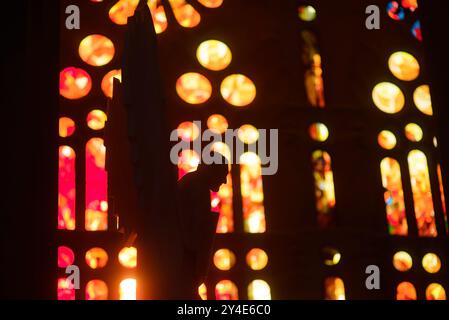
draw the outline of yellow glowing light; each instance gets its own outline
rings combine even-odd
[[[432,104],[431,100],[430,89],[428,85],[421,85],[415,89],[413,96],[413,99],[416,106],[421,112],[427,115],[432,116],[433,114]]]
[[[147,0],[147,4],[150,9],[156,34],[159,34],[165,31],[168,25],[166,14],[163,5],[162,5],[160,0]]]
[[[339,263],[341,259],[341,254],[335,249],[330,247],[326,247],[323,249],[324,261],[325,265],[331,266],[335,265]]]
[[[207,300],[207,288],[205,284],[206,283],[202,283],[198,288],[198,293],[201,299],[203,300]]]
[[[414,123],[409,123],[411,124],[407,124],[405,128],[405,134],[408,140],[412,141],[413,142],[418,142],[422,140],[423,136],[423,132],[420,126]]]
[[[264,250],[257,248],[253,248],[247,253],[246,258],[247,265],[253,270],[261,270],[265,268],[268,263],[268,256]]]
[[[201,43],[198,48],[196,54],[198,60],[202,66],[210,70],[217,71],[225,69],[230,63],[232,59],[232,55],[230,50],[228,46],[224,43],[220,41],[216,40],[208,40]]]
[[[238,298],[238,290],[236,286],[232,281],[228,280],[222,280],[216,284],[215,289],[215,295],[217,300],[237,300]]]
[[[178,137],[185,141],[192,141],[198,138],[199,134],[199,129],[198,127],[195,123],[188,121],[184,122],[182,122],[178,127],[177,129]]]
[[[208,8],[217,8],[221,6],[223,2],[223,0],[198,0],[201,4]]]
[[[119,0],[114,6],[113,5],[109,11],[110,20],[119,25],[123,25],[127,24],[127,19],[134,14],[134,12],[139,2],[139,0]]]
[[[397,142],[397,140],[395,136],[392,132],[387,130],[384,130],[380,132],[378,136],[378,144],[383,148],[387,150],[391,150],[392,149],[396,146]]]
[[[394,76],[401,80],[406,81],[410,81],[414,80],[419,76],[420,68],[419,64],[415,57],[407,52],[400,51],[392,54],[388,61],[388,65],[390,70]]]
[[[402,282],[397,286],[397,290],[396,299],[399,300],[416,300],[417,298],[416,290],[414,286],[409,282]]]
[[[210,130],[215,133],[220,134],[224,133],[228,128],[228,123],[225,117],[219,114],[214,114],[209,117],[207,121],[207,125]]]
[[[90,280],[86,285],[86,300],[107,300],[108,298],[108,288],[105,282],[101,280]]]
[[[314,20],[316,17],[316,11],[314,7],[309,5],[305,6],[300,6],[298,9],[298,15],[301,20],[309,22]]]
[[[248,296],[249,300],[271,300],[271,292],[270,287],[267,282],[263,280],[257,279],[258,280],[254,280],[249,284],[248,289]]]
[[[201,17],[199,13],[195,9],[192,5],[188,4],[185,0],[168,0],[172,8],[173,13],[178,23],[183,27],[188,28],[192,28],[196,26],[200,23]]]
[[[212,92],[212,88],[211,84],[208,79],[204,76],[198,73],[191,72],[181,75],[183,76],[179,77],[176,83],[176,90],[179,96],[185,101],[190,104],[200,104],[206,102],[210,97]]]
[[[98,130],[103,129],[107,120],[107,117],[105,113],[101,110],[96,109],[91,111],[90,111],[88,115],[87,116],[87,123],[88,127],[94,130]]]
[[[102,268],[107,264],[108,260],[108,256],[107,252],[103,249],[98,247],[94,247],[87,251],[85,255],[85,260],[87,265],[93,269]]]
[[[223,270],[224,271],[229,270],[235,265],[235,261],[236,261],[235,255],[231,250],[227,249],[220,249],[215,252],[213,259],[214,263],[214,264],[219,270]]]
[[[235,106],[240,107],[246,106],[252,102],[256,96],[256,88],[253,82],[247,77],[241,74],[234,74],[228,76],[222,81],[220,89],[222,95],[225,100],[230,104]]]
[[[121,71],[120,69],[116,69],[108,72],[103,78],[101,84],[101,88],[106,97],[112,98],[113,94],[113,78],[117,78],[121,83],[122,80],[121,75]]]
[[[63,137],[68,137],[72,135],[74,133],[75,129],[75,122],[71,119],[67,117],[61,117],[59,120],[59,136],[65,138]]]
[[[429,300],[446,300],[446,295],[445,290],[440,284],[436,283],[432,283],[427,287],[426,292],[426,299]]]
[[[432,253],[428,253],[423,257],[422,261],[422,265],[425,270],[430,273],[437,273],[441,268],[441,263],[440,259],[436,254]]]
[[[130,278],[128,278],[121,281],[119,287],[119,299],[122,300],[136,300],[136,295],[137,283],[136,279]]]
[[[74,153],[72,148],[68,146],[62,146],[61,151],[62,155],[65,157],[70,159],[71,158],[74,156]]]
[[[187,173],[195,171],[199,165],[200,159],[199,155],[193,150],[182,150],[178,158],[178,178],[180,178],[186,174]]]
[[[399,271],[404,272],[410,270],[413,264],[413,262],[412,258],[409,253],[408,253],[404,251],[400,251],[396,253],[395,253],[393,257],[393,264],[395,268]]]
[[[243,142],[247,144],[251,144],[256,142],[259,138],[259,131],[253,126],[249,124],[246,124],[241,126],[238,130],[238,138]]]
[[[328,129],[326,125],[318,122],[319,123],[313,123],[309,128],[309,133],[311,138],[316,141],[322,142],[326,141],[329,135],[329,133]]]
[[[218,141],[220,142],[214,142],[211,147],[211,150],[219,153],[227,159],[225,160],[228,160],[230,166],[231,156],[231,151],[228,145],[225,143]]]
[[[92,87],[92,82],[91,78],[87,72],[82,69],[73,67],[69,67],[64,69],[60,72],[59,85],[59,91],[62,96],[68,99],[78,99],[83,97],[87,95],[90,91]]]
[[[404,106],[405,102],[405,98],[401,90],[395,85],[391,83],[387,82],[383,82],[376,85],[373,90],[372,94],[372,98],[375,105],[383,112],[392,114],[401,111]]]
[[[111,61],[114,55],[115,51],[113,42],[108,38],[102,35],[98,34],[94,34],[86,37],[81,41],[78,49],[81,59],[88,64],[94,66],[101,66],[105,65]]]
[[[135,268],[137,264],[137,249],[134,247],[125,247],[120,250],[118,257],[120,264],[125,267],[130,268]]]
[[[345,300],[345,292],[344,283],[342,279],[338,277],[329,277],[325,279],[325,299],[328,300]]]

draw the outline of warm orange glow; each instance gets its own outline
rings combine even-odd
[[[198,288],[198,293],[199,295],[202,300],[207,300],[207,288],[205,284],[203,282]]]
[[[247,253],[246,258],[247,265],[253,270],[261,270],[265,268],[268,263],[268,256],[264,250],[257,248],[253,248]]]
[[[128,278],[121,281],[119,287],[119,299],[122,300],[136,300],[136,297],[137,283],[136,279],[130,278]]]
[[[139,0],[119,0],[114,6],[113,5],[109,11],[109,16],[111,20],[115,23],[119,25],[123,25],[127,24],[127,19],[134,14],[134,12],[139,2]]]
[[[222,95],[225,100],[230,104],[239,107],[247,106],[249,104],[255,99],[256,95],[256,88],[253,82],[247,77],[241,74],[235,74],[228,76],[222,81],[220,89]]]
[[[423,132],[420,126],[414,123],[409,123],[411,124],[407,124],[405,128],[405,134],[408,140],[412,141],[413,142],[418,142],[422,140],[423,136]]]
[[[388,65],[390,70],[394,76],[401,80],[406,81],[411,81],[416,79],[419,75],[420,71],[420,67],[418,62],[415,57],[406,52],[400,51],[392,54],[388,61]]]
[[[389,234],[394,235],[402,235],[404,236],[408,234],[408,228],[405,210],[404,195],[402,186],[401,173],[399,163],[395,159],[387,157],[382,160],[380,165],[382,180],[382,184],[385,189],[384,196],[384,200],[386,205],[386,209]]]
[[[90,280],[86,285],[86,300],[107,300],[108,298],[108,288],[105,282],[101,280]]]
[[[440,284],[436,283],[432,283],[427,287],[426,292],[426,299],[429,300],[447,300],[445,290]]]
[[[220,249],[215,252],[213,259],[214,263],[214,264],[219,270],[223,270],[224,271],[229,270],[235,265],[235,261],[236,261],[235,255],[231,250],[227,249]]]
[[[317,122],[310,125],[309,130],[309,134],[312,139],[316,141],[322,142],[326,141],[329,136],[329,132],[327,127],[325,124]]]
[[[125,247],[120,250],[118,257],[119,261],[121,265],[127,268],[135,268],[137,265],[137,249],[134,247]]]
[[[58,300],[75,300],[75,290],[73,285],[71,281],[67,281],[67,278],[59,278],[57,284],[57,294]]]
[[[414,286],[409,282],[401,282],[397,287],[396,299],[399,300],[416,300],[417,298],[416,290]]]
[[[378,136],[378,144],[383,148],[387,150],[389,150],[393,149],[396,145],[397,141],[396,137],[392,132],[387,130],[384,130],[380,132]]]
[[[427,159],[424,153],[418,150],[411,150],[408,156],[408,162],[412,189],[416,220],[417,222],[419,236],[437,237],[437,233],[434,208],[430,184],[429,169],[428,171]]]
[[[154,26],[156,34],[159,34],[165,31],[168,25],[166,14],[163,5],[161,4],[161,0],[148,0],[147,5],[149,6],[152,16]]]
[[[73,67],[69,67],[64,69],[60,72],[59,85],[59,91],[62,96],[68,99],[78,99],[83,97],[87,95],[90,91],[92,86],[92,82],[91,78],[87,72],[82,69]]]
[[[75,129],[75,122],[71,119],[67,117],[61,117],[59,120],[59,136],[64,138],[67,137],[71,136],[74,133]]]
[[[391,114],[396,113],[402,110],[405,103],[405,99],[404,95],[400,89],[395,84],[387,82],[383,82],[376,85],[372,93],[372,98],[376,106],[383,112]]]
[[[228,280],[222,280],[216,284],[215,291],[216,300],[238,300],[238,290],[236,286],[232,281]]]
[[[216,40],[208,40],[201,43],[198,48],[196,54],[198,60],[201,65],[206,68],[210,70],[217,71],[225,69],[231,62],[232,58],[231,52],[228,46],[224,43],[220,41]]]
[[[422,265],[425,270],[429,273],[436,273],[440,271],[441,267],[441,263],[440,259],[436,254],[432,253],[428,253],[423,257],[422,261]]]
[[[305,6],[303,5],[298,8],[298,15],[301,20],[309,22],[315,20],[316,16],[316,11],[314,7],[309,5]]]
[[[264,197],[261,172],[261,164],[259,156],[252,152],[243,153],[240,158],[241,169],[240,173],[242,202],[244,219],[244,231],[250,233],[262,233],[266,231],[265,212],[263,203]]]
[[[332,223],[334,218],[333,209],[336,204],[333,175],[331,160],[330,155],[325,151],[315,150],[312,155],[313,174],[315,182],[315,189],[316,207],[318,215],[318,223],[321,227],[325,227]]]
[[[328,300],[345,300],[345,292],[344,283],[342,279],[338,277],[329,277],[325,279],[325,299]]]
[[[176,90],[179,96],[186,102],[190,104],[200,104],[206,102],[210,97],[212,92],[212,88],[211,84],[208,79],[204,76],[198,73],[191,72],[181,75],[183,76],[179,77],[176,83]]]
[[[271,293],[270,286],[263,280],[261,280],[257,279],[259,280],[254,280],[249,284],[248,289],[248,296],[249,300],[271,300]]]
[[[171,6],[174,15],[178,23],[182,26],[186,28],[192,28],[196,26],[200,23],[201,18],[199,13],[195,9],[192,5],[188,4],[185,0],[168,0]]]
[[[432,104],[430,92],[430,89],[428,85],[421,85],[415,89],[413,96],[413,99],[416,106],[421,112],[427,115],[432,116],[433,114]]]
[[[228,128],[228,123],[225,117],[219,114],[214,114],[209,117],[207,121],[207,125],[210,130],[215,133],[220,134],[224,133]]]
[[[62,268],[66,268],[68,266],[73,264],[75,257],[73,250],[68,247],[64,246],[59,246],[58,249],[58,267]]]
[[[259,138],[259,131],[253,126],[249,124],[246,124],[241,126],[238,130],[238,138],[243,142],[247,144],[251,144],[256,142]]]
[[[112,98],[113,94],[113,78],[117,78],[121,83],[121,70],[119,69],[115,69],[110,71],[103,77],[101,84],[101,88],[106,97]]]
[[[188,121],[184,122],[182,122],[178,127],[177,129],[178,137],[185,141],[192,141],[198,138],[199,134],[199,129],[198,127],[195,123]]]
[[[223,2],[223,0],[199,0],[197,1],[206,7],[209,8],[217,8],[221,6]]]
[[[103,129],[107,120],[107,117],[105,113],[101,110],[96,109],[91,111],[90,111],[87,116],[87,126],[93,130],[99,130]]]
[[[111,61],[113,57],[115,52],[114,45],[110,39],[102,35],[98,34],[94,34],[86,37],[81,41],[78,49],[81,59],[88,64],[94,66],[101,66],[105,65]]]
[[[197,169],[200,159],[198,154],[193,150],[182,150],[178,159],[178,179],[181,179],[184,175]]]
[[[413,261],[411,255],[404,251],[398,251],[393,257],[393,264],[396,270],[403,272],[410,270],[413,264]]]
[[[108,261],[108,256],[107,252],[103,249],[98,247],[95,247],[88,250],[85,255],[85,259],[86,263],[90,268],[94,269],[101,268],[105,267]]]
[[[70,146],[61,146],[59,149],[59,159],[58,182],[58,229],[75,230],[75,208],[76,192],[75,183],[76,179],[75,172],[75,152]]]
[[[107,173],[105,169],[105,158],[106,150],[103,139],[99,138],[91,138],[86,144],[86,192],[85,201],[86,205],[85,218],[85,226],[86,230],[90,231],[107,230],[108,225],[107,200]]]

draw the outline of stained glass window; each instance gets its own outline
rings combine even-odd
[[[75,174],[75,152],[70,146],[61,146],[59,149],[59,160],[58,183],[58,229],[75,230],[75,200],[76,192],[75,183],[76,179]]]
[[[315,191],[316,207],[318,215],[318,224],[322,227],[327,226],[333,222],[334,217],[333,212],[336,202],[335,198],[333,174],[331,164],[331,157],[326,151],[318,150],[312,153],[313,174],[315,182]]]
[[[329,277],[325,279],[325,300],[345,300],[345,290],[344,283],[342,279],[338,277]]]

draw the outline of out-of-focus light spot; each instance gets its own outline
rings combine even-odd
[[[422,34],[420,21],[418,19],[412,26],[411,31],[413,35],[417,40],[422,41],[423,39]]]
[[[391,83],[387,82],[383,82],[376,85],[373,90],[372,94],[372,98],[376,106],[383,112],[392,114],[401,111],[404,106],[405,102],[405,98],[401,90],[395,85]]]
[[[118,257],[120,264],[125,267],[130,268],[135,268],[137,265],[137,249],[134,247],[125,247],[120,250]]]
[[[214,264],[219,270],[223,270],[224,271],[229,270],[235,265],[235,261],[236,261],[235,255],[231,250],[227,249],[220,249],[215,252],[213,259],[214,263]]]
[[[423,132],[420,126],[414,123],[409,123],[411,124],[407,124],[405,128],[405,134],[408,140],[412,141],[413,142],[418,142],[422,140],[423,136]]]
[[[66,268],[68,266],[73,264],[75,257],[73,250],[71,248],[64,246],[59,246],[58,249],[58,267],[62,268]]]
[[[200,158],[198,154],[193,150],[182,150],[178,158],[178,179],[181,179],[184,175],[188,173],[196,170],[200,161]]]
[[[59,85],[59,91],[62,96],[68,99],[78,99],[83,97],[87,95],[90,91],[92,86],[92,82],[91,78],[87,72],[80,68],[69,67],[64,69],[60,72]]]
[[[98,34],[94,34],[86,37],[81,41],[78,49],[81,59],[88,64],[94,66],[102,66],[107,64],[111,61],[114,56],[115,51],[113,42],[108,38],[102,35]]]
[[[411,11],[412,12],[413,12],[418,8],[418,4],[417,0],[402,0],[401,3],[402,7]]]
[[[69,280],[66,278],[59,278],[57,282],[57,299],[60,300],[75,300],[75,291],[74,286],[71,280]]]
[[[98,247],[95,247],[88,250],[85,255],[85,259],[86,263],[90,268],[94,269],[101,268],[105,267],[108,261],[108,256],[107,252],[103,249]]]
[[[421,112],[427,115],[432,116],[433,114],[432,104],[431,100],[430,89],[428,85],[422,85],[418,87],[414,91],[413,95],[413,99],[416,106]]]
[[[121,71],[120,69],[116,69],[108,72],[103,78],[101,84],[101,88],[106,97],[112,98],[113,94],[113,78],[117,78],[121,83],[122,79],[121,76]]]
[[[100,130],[104,128],[105,127],[105,123],[107,120],[107,115],[101,110],[96,109],[91,111],[90,111],[87,116],[87,126],[93,130]]]
[[[185,0],[168,0],[171,6],[175,18],[179,24],[183,27],[188,28],[192,28],[198,25],[201,21],[201,17],[199,13],[195,9],[192,5],[188,4]]]
[[[409,253],[408,253],[404,251],[399,251],[394,254],[393,259],[393,266],[394,266],[396,270],[403,272],[410,270],[412,268],[413,262],[412,258]]]
[[[322,142],[326,141],[329,135],[329,132],[327,127],[325,124],[317,122],[310,125],[309,130],[309,134],[312,139],[316,141]]]
[[[137,283],[136,279],[130,278],[128,278],[121,281],[119,287],[119,299],[122,300],[136,300],[136,295]]]
[[[75,179],[76,181],[75,172],[75,152],[70,146],[59,146],[59,159],[58,182],[58,229],[75,230],[75,204],[76,196]]]
[[[228,123],[225,117],[219,114],[214,114],[209,117],[207,121],[207,125],[210,130],[215,133],[220,134],[224,133],[228,128]]]
[[[337,264],[340,262],[341,256],[340,252],[333,248],[329,247],[325,247],[323,250],[324,263],[328,266],[332,266]]]
[[[329,277],[325,279],[325,300],[345,300],[345,292],[344,283],[342,279],[338,277]]]
[[[243,143],[250,144],[255,143],[259,138],[259,131],[253,126],[249,124],[246,124],[241,126],[238,130],[238,137]]]
[[[271,292],[270,287],[267,282],[263,280],[257,279],[258,280],[254,280],[249,284],[248,289],[248,296],[249,300],[271,300]]]
[[[397,287],[396,291],[397,291],[396,295],[396,299],[399,300],[416,300],[417,298],[416,290],[414,286],[409,282],[401,282]]]
[[[167,18],[164,7],[161,2],[161,0],[147,0],[147,4],[150,9],[156,34],[159,34],[165,31],[168,25]]]
[[[184,122],[183,122],[178,126],[177,131],[178,137],[185,141],[189,141],[187,142],[193,141],[198,138],[199,134],[199,129],[198,127],[195,123],[188,121]]]
[[[225,100],[230,104],[235,106],[240,107],[246,106],[252,102],[256,96],[256,88],[253,82],[247,77],[241,74],[234,74],[228,76],[222,81],[220,89],[222,95]]]
[[[238,300],[238,290],[236,286],[232,281],[228,280],[222,280],[216,284],[215,288],[215,292],[216,300]]]
[[[86,300],[107,300],[108,298],[108,288],[105,282],[101,280],[91,280],[86,284],[86,288],[85,292],[86,296]]]
[[[181,75],[183,76],[179,77],[176,83],[176,90],[179,96],[186,102],[190,104],[200,104],[206,102],[210,97],[212,92],[212,88],[211,84],[208,79],[204,76],[198,73],[191,72]]]
[[[198,293],[201,299],[203,300],[207,300],[207,288],[205,284],[206,283],[202,283],[198,288]]]
[[[405,16],[405,12],[403,8],[401,7],[397,1],[392,1],[387,4],[387,12],[390,17],[391,18],[398,21],[401,20],[403,20]]]
[[[197,1],[206,7],[209,8],[217,8],[221,6],[223,2],[223,0],[199,0]]]
[[[400,51],[392,54],[388,61],[388,65],[390,70],[394,76],[401,80],[406,81],[411,81],[416,79],[419,75],[420,71],[420,67],[418,62],[414,56],[406,52]]]
[[[298,9],[298,15],[301,20],[309,22],[315,20],[316,18],[316,11],[314,7],[309,5],[305,6],[300,6]]]
[[[397,142],[397,140],[395,136],[392,132],[387,130],[384,130],[380,132],[378,136],[378,144],[383,148],[387,150],[391,150],[392,149],[396,146]]]
[[[426,299],[429,300],[446,300],[446,295],[445,290],[440,284],[436,283],[432,283],[427,287],[426,292]]]
[[[325,151],[321,150],[317,150],[312,153],[312,163],[314,171],[313,174],[315,181],[315,195],[318,223],[321,227],[325,227],[333,223],[334,219],[334,208],[336,204],[334,182],[333,178],[332,163],[330,155]]]
[[[423,257],[422,261],[422,265],[425,270],[429,273],[437,273],[441,268],[441,263],[440,259],[436,254],[432,253],[428,253]]]
[[[208,40],[201,43],[198,48],[196,54],[198,60],[202,66],[210,70],[217,71],[225,69],[231,62],[232,58],[231,52],[228,46],[224,43],[220,41],[216,40]]]
[[[247,253],[246,258],[247,265],[253,270],[261,270],[265,268],[268,263],[268,256],[265,251],[259,248],[253,248]]]
[[[67,137],[71,136],[75,131],[75,123],[71,118],[65,117],[61,117],[59,120],[59,136],[64,138]]]
[[[123,25],[127,24],[127,19],[134,14],[134,12],[139,2],[139,0],[120,0],[114,5],[113,5],[109,11],[109,18],[115,23],[119,25]]]

